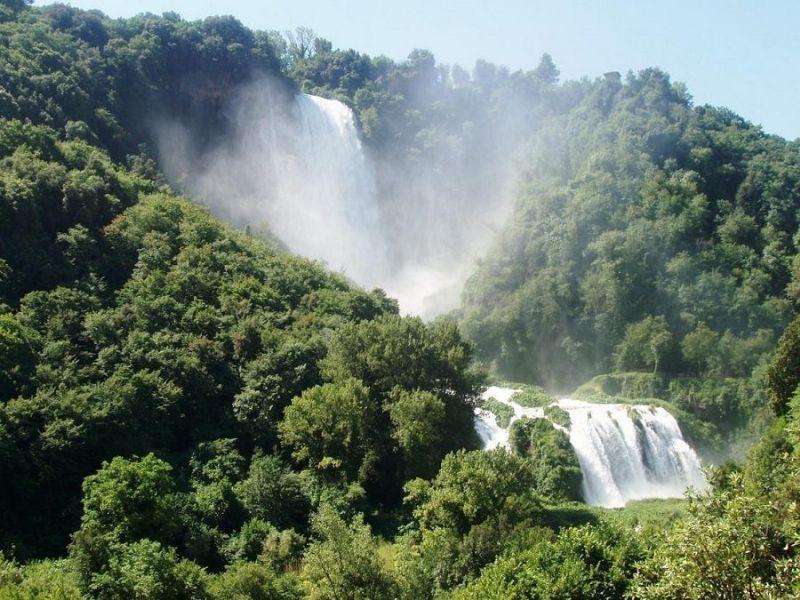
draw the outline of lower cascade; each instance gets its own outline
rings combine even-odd
[[[582,493],[586,503],[607,507],[621,507],[631,500],[650,498],[681,497],[688,488],[703,489],[706,485],[699,458],[691,446],[685,441],[675,418],[664,408],[645,405],[603,404],[561,398],[554,403],[569,415],[569,440],[576,453],[582,472]],[[507,428],[500,427],[494,414],[485,409],[476,409],[476,429],[486,449],[507,447],[511,425],[520,418],[546,418],[544,408],[522,406],[512,400],[517,390],[490,386],[483,395],[484,400],[493,399],[511,407],[514,411]]]

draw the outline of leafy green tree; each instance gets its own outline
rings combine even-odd
[[[300,477],[288,469],[276,456],[256,456],[252,459],[249,469],[248,476],[236,485],[236,493],[250,514],[280,529],[294,528],[301,531],[306,529],[311,505],[310,499]]]
[[[144,561],[142,569],[161,568],[153,565],[151,561],[174,561],[174,549],[163,549],[162,543],[168,544],[176,542],[180,525],[176,491],[170,465],[151,454],[143,458],[130,460],[118,457],[107,463],[94,475],[87,477],[84,483],[83,512],[80,528],[74,535],[69,554],[78,567],[85,591],[113,586],[128,561]],[[141,540],[147,541],[141,547],[136,545]],[[97,583],[99,577],[104,583]]]
[[[93,578],[90,588],[92,593],[100,598],[116,599],[127,598],[138,600],[148,600],[154,598],[163,598],[167,600],[187,600],[204,599],[210,597],[206,590],[207,575],[200,567],[189,561],[179,559],[174,549],[166,548],[159,543],[148,539],[143,539],[135,542],[115,545],[112,549],[107,570]]]
[[[21,324],[12,314],[0,314],[0,401],[6,400],[16,393],[22,390],[33,374],[36,358],[38,337],[35,331]]]
[[[637,323],[629,325],[626,330],[625,336],[616,349],[614,355],[615,365],[618,370],[632,370],[644,368],[651,368],[656,374],[672,349],[673,337],[665,318],[661,316],[655,317],[650,316]]]
[[[20,566],[0,556],[0,598],[11,600],[35,599],[50,600],[80,600],[84,598],[79,585],[78,577],[68,560],[46,560],[33,562]]]
[[[341,477],[350,482],[364,481],[369,475],[379,450],[375,445],[375,429],[379,414],[379,408],[371,399],[368,388],[357,379],[346,379],[337,383],[331,383],[313,387],[294,399],[285,412],[284,418],[279,427],[282,443],[292,451],[292,456],[298,464],[305,465],[324,476],[336,478]]]
[[[481,376],[471,368],[471,345],[463,340],[454,322],[444,320],[427,326],[421,319],[388,315],[373,320],[344,325],[332,339],[329,352],[323,362],[323,375],[330,380],[339,380],[349,377],[357,378],[367,385],[374,400],[382,405],[397,387],[407,391],[419,390],[433,393],[444,402],[446,418],[450,430],[448,450],[477,446],[472,421],[471,401],[477,394]]]
[[[641,555],[636,543],[625,532],[606,526],[586,526],[564,530],[554,541],[542,540],[526,550],[509,554],[485,569],[476,581],[453,595],[456,599],[497,599],[522,600],[544,598],[566,598],[578,600],[625,597],[634,571],[634,563]]]
[[[392,395],[388,408],[393,429],[391,434],[402,450],[405,464],[405,480],[420,477],[428,479],[435,475],[448,446],[445,440],[447,427],[445,405],[443,401],[430,392],[399,390]]]
[[[358,517],[348,524],[331,507],[323,505],[312,520],[312,528],[315,538],[305,553],[302,575],[308,597],[317,600],[378,600],[394,598],[394,583],[384,569],[379,559],[377,541],[373,538],[367,525]]]
[[[699,372],[703,374],[707,373],[713,369],[715,364],[715,355],[718,351],[719,335],[704,323],[699,323],[694,330],[686,334],[681,342],[681,347],[683,358]]]
[[[430,529],[438,527],[446,528],[464,534],[473,526],[502,514],[516,514],[520,510],[524,513],[536,510],[538,503],[532,493],[535,482],[531,462],[504,451],[462,451],[446,455],[436,476],[430,483],[417,479],[407,485],[408,496],[406,500],[413,506],[414,515],[422,527]]]
[[[33,0],[3,0],[0,3],[0,22],[13,19],[18,13],[31,5]]]
[[[176,491],[169,464],[150,454],[142,458],[130,460],[118,457],[107,463],[94,475],[87,477],[84,483],[84,489],[82,526],[93,527],[121,541],[130,541],[142,538],[167,541],[175,534],[176,520]]]
[[[274,351],[263,353],[247,364],[244,374],[245,385],[234,401],[234,412],[238,420],[253,430],[257,439],[267,441],[274,439],[275,429],[291,399],[321,381],[316,366],[322,354],[321,348],[316,344],[287,339]]]
[[[770,397],[771,406],[776,415],[782,415],[787,411],[789,400],[800,382],[800,319],[795,318],[783,334],[768,369],[766,378]]]
[[[581,500],[580,488],[582,479],[582,474],[577,457],[566,433],[558,429],[547,419],[531,419],[523,418],[514,422],[510,430],[509,439],[510,446],[516,454],[530,459],[534,473],[534,488],[537,493],[554,501],[567,500]]]
[[[636,577],[634,592],[635,597],[645,599],[710,598],[714,599],[741,598],[789,597],[795,589],[797,564],[785,555],[788,540],[782,536],[780,527],[776,527],[781,517],[776,511],[776,506],[766,499],[748,494],[742,485],[741,476],[733,475],[729,487],[692,502],[688,518],[678,523],[675,527],[656,548],[653,556],[642,563]]]
[[[255,563],[234,563],[222,573],[212,578],[208,587],[209,594],[211,598],[222,600],[298,600],[304,596],[298,582],[293,575],[279,575],[263,564]]]

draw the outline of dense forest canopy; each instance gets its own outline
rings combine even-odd
[[[468,336],[478,344],[479,354],[508,376],[564,386],[608,369],[665,371],[676,374],[748,376],[772,347],[794,311],[798,287],[797,230],[800,193],[800,144],[769,135],[727,110],[705,106],[693,107],[686,91],[658,70],[629,75],[624,83],[615,73],[593,83],[568,114],[549,119],[544,132],[532,141],[531,160],[514,214],[471,280],[464,295],[463,321]]]
[[[686,90],[658,69],[564,83],[549,55],[534,70],[514,72],[480,61],[470,74],[417,49],[403,62],[337,49],[305,28],[288,34],[251,31],[229,16],[189,22],[172,13],[116,19],[58,4],[33,8],[24,0],[0,0],[0,482],[0,598],[403,598],[791,598],[799,594],[800,325],[796,317],[800,145],[766,134],[725,109],[694,106]],[[453,227],[507,211],[511,215],[471,277],[454,320],[400,316],[398,304],[379,289],[367,291],[318,263],[290,254],[272,237],[234,228],[180,194],[192,185],[164,175],[158,128],[166,118],[188,129],[197,155],[213,150],[232,130],[230,103],[242,87],[267,77],[284,87],[342,100],[353,109],[366,147],[376,161],[377,184],[399,218],[415,198],[462,210]],[[580,469],[567,437],[568,414],[515,422],[508,451],[480,451],[472,416],[489,369],[491,375],[560,387],[616,368],[582,387],[604,400],[661,397],[708,439],[728,434],[758,417],[763,436],[744,464],[727,464],[709,472],[710,490],[672,508],[651,502],[611,512],[580,503]],[[523,173],[516,196],[507,176],[519,167]],[[536,403],[549,396],[537,389],[528,393]]]

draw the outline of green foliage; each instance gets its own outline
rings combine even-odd
[[[800,382],[800,318],[795,318],[783,334],[767,371],[766,377],[771,406],[776,415],[785,414],[788,408],[789,400]]]
[[[619,370],[652,369],[654,373],[658,372],[660,365],[672,349],[673,338],[666,320],[662,315],[657,317],[648,317],[639,322],[628,325],[623,338],[615,350],[614,355],[615,368]]]
[[[407,391],[398,389],[392,396],[387,408],[393,428],[392,435],[403,453],[405,465],[405,479],[409,480],[418,477],[429,479],[434,476],[449,445],[446,439],[448,426],[445,403],[437,396],[429,392],[419,391]]]
[[[514,214],[465,288],[461,318],[466,336],[476,343],[478,357],[496,367],[501,378],[540,383],[557,390],[615,367],[666,371],[670,373],[747,377],[772,349],[776,337],[789,320],[797,290],[796,247],[792,241],[796,233],[800,150],[797,144],[767,134],[726,109],[692,105],[685,89],[656,68],[629,74],[624,81],[614,74],[589,82],[560,86],[550,99],[560,110],[532,135],[530,154]]]
[[[188,23],[172,13],[112,20],[95,11],[6,0],[0,4],[0,475],[0,548],[19,559],[62,555],[73,531],[68,559],[0,563],[0,598],[290,598],[619,597],[627,592],[639,558],[634,596],[654,598],[796,594],[798,402],[794,394],[793,328],[782,339],[768,378],[777,420],[740,472],[717,471],[712,495],[693,501],[689,513],[638,506],[619,520],[630,534],[606,525],[565,527],[614,517],[561,499],[575,498],[580,472],[565,435],[544,420],[520,421],[511,432],[516,454],[477,451],[472,412],[483,378],[473,366],[473,346],[452,322],[403,318],[384,292],[357,290],[343,277],[234,230],[170,192],[154,161],[152,113],[188,127],[197,155],[213,148],[231,125],[228,108],[240,85],[266,75],[286,80],[288,87],[339,98],[354,108],[369,147],[396,168],[378,169],[377,182],[391,219],[414,204],[393,200],[421,195],[490,197],[507,150],[530,140],[531,153],[516,212],[465,291],[461,321],[483,360],[507,375],[556,385],[608,369],[613,352],[618,366],[660,373],[613,374],[588,386],[600,399],[657,397],[673,404],[688,436],[706,436],[698,417],[726,436],[760,414],[764,391],[749,374],[762,367],[798,296],[797,201],[800,161],[797,145],[765,134],[726,110],[690,106],[687,93],[658,71],[558,85],[558,70],[546,54],[535,71],[513,73],[480,60],[471,76],[417,49],[402,63],[338,49],[304,28],[287,35],[251,31],[229,16]],[[542,389],[527,387],[513,400],[542,408],[553,424],[569,425]],[[463,219],[485,220],[485,203],[463,201]],[[380,545],[363,519],[381,526],[397,543]],[[650,532],[678,520],[663,542]],[[408,505],[398,507],[404,482]]]
[[[97,474],[87,477],[84,484],[82,528],[99,531],[115,540],[126,542],[144,538],[168,542],[175,534],[176,521],[175,490],[170,465],[151,454],[141,459],[128,460],[118,457],[103,465]]]
[[[332,479],[342,478],[349,482],[362,482],[367,478],[376,454],[374,433],[380,409],[371,400],[368,388],[358,380],[348,379],[338,383],[331,383],[311,388],[295,399],[286,410],[284,420],[279,424],[282,443],[292,450],[292,455],[296,462]]]
[[[342,519],[331,507],[323,505],[312,521],[312,527],[315,537],[305,554],[302,576],[309,598],[317,600],[379,600],[394,598],[394,584],[378,559],[378,545],[367,526],[358,518],[349,523]]]
[[[276,573],[267,566],[257,563],[234,563],[222,573],[214,577],[209,583],[208,590],[211,598],[222,600],[298,600],[303,597],[298,581],[291,574],[281,575]]]
[[[306,528],[308,515],[311,508],[311,501],[300,477],[288,469],[276,456],[255,456],[251,462],[247,478],[236,484],[236,493],[250,514],[281,529],[294,528],[302,531]]]
[[[797,425],[800,414],[800,396],[795,395],[789,404],[787,414],[777,420],[751,453],[743,469],[726,467],[718,469],[711,478],[714,488],[704,496],[691,499],[686,518],[678,522],[656,546],[652,555],[640,564],[634,583],[634,597],[648,599],[709,598],[735,598],[795,597],[798,591],[797,578],[800,568],[796,546],[800,522],[796,517],[800,493],[797,476],[800,471],[800,438]]]
[[[640,555],[635,541],[624,531],[608,527],[587,526],[565,530],[553,541],[543,539],[528,549],[502,557],[496,562],[485,569],[478,580],[453,595],[456,599],[501,599],[516,600],[545,598],[549,599],[566,598],[574,599],[619,598],[624,597],[634,570],[634,564]]]
[[[732,488],[715,492],[711,497],[690,504],[688,518],[679,522],[664,541],[658,545],[653,556],[642,564],[636,579],[635,597],[646,599],[710,598],[737,598],[790,597],[798,566],[785,563],[787,541],[775,526],[781,518],[774,506],[760,498],[747,494],[738,482],[734,482]]]
[[[561,427],[569,431],[571,420],[569,413],[556,404],[552,404],[544,407],[543,411],[545,418],[552,423]]]
[[[716,363],[715,356],[718,349],[719,340],[720,336],[706,324],[701,322],[690,332],[686,334],[681,342],[682,355],[685,361],[702,373],[712,372],[716,370]]]
[[[687,516],[688,502],[684,497],[678,499],[652,499],[633,501],[628,501],[624,508],[609,509],[594,507],[590,510],[596,511],[601,519],[617,523],[623,528],[640,531],[642,543],[654,545],[660,541],[657,536]]]
[[[129,598],[133,600],[148,600],[154,598],[162,598],[166,600],[193,600],[209,598],[206,588],[207,574],[195,564],[186,560],[180,560],[173,549],[163,547],[160,543],[145,539],[136,542],[117,545],[112,550],[107,570],[93,578],[90,588],[92,594],[100,598]]]
[[[79,570],[83,589],[111,597],[126,595],[122,590],[137,586],[135,579],[125,582],[119,581],[123,570],[144,569],[143,578],[162,577],[158,573],[147,572],[163,568],[175,569],[177,565],[174,549],[161,546],[176,542],[179,529],[176,489],[171,474],[171,467],[151,454],[141,459],[128,460],[118,456],[106,464],[94,475],[87,477],[84,483],[83,512],[80,529],[74,535],[69,554]],[[175,582],[156,582],[142,584],[157,590],[161,585],[168,586],[179,585]],[[172,577],[165,572],[163,577]]]
[[[35,331],[23,325],[12,315],[0,314],[0,401],[6,400],[16,393],[23,390],[25,385],[30,379],[33,373],[36,360],[37,335]]]
[[[498,401],[493,398],[483,401],[481,408],[490,412],[495,415],[498,425],[503,428],[507,428],[515,413],[514,408],[502,402]]]
[[[446,419],[450,430],[448,450],[476,445],[470,403],[477,394],[481,380],[480,375],[471,369],[472,346],[463,340],[455,324],[450,321],[439,321],[426,326],[420,318],[385,316],[373,320],[350,324],[341,328],[331,342],[330,351],[324,362],[323,373],[329,379],[357,378],[369,387],[372,396],[382,403],[397,385],[407,391],[422,390],[431,392],[444,402]]]
[[[512,401],[524,407],[543,407],[548,405],[555,400],[552,396],[539,387],[535,386],[526,385],[519,391],[514,394],[511,398]]]
[[[80,600],[84,597],[80,589],[77,575],[68,561],[62,560],[47,560],[28,563],[24,567],[16,564],[0,556],[0,597],[4,600]]]
[[[503,514],[516,514],[520,511],[529,513],[536,510],[538,502],[530,493],[535,482],[532,466],[528,461],[503,451],[465,451],[461,450],[446,456],[436,477],[430,482],[415,480],[408,484],[406,501],[414,507],[414,516],[424,529],[445,528],[464,534],[473,526],[480,524],[490,518],[496,518]]]
[[[600,401],[603,396],[616,396],[629,399],[662,398],[665,392],[665,378],[659,374],[635,372],[615,373],[599,375],[576,389],[575,394],[580,397]]]
[[[549,419],[533,419],[523,418],[514,422],[509,433],[509,445],[516,454],[528,458],[532,465],[534,477],[533,487],[538,494],[552,501],[573,500],[581,500],[580,488],[582,479],[582,474],[576,454],[569,441],[569,435],[556,428]]]

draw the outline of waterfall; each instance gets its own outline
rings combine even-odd
[[[609,507],[623,506],[631,499],[681,497],[689,486],[702,490],[706,484],[698,456],[684,438],[674,417],[664,408],[641,405],[613,404],[598,404],[562,398],[554,403],[568,413],[570,418],[569,435],[570,442],[576,453],[583,474],[582,491],[585,501],[590,504]],[[487,449],[508,446],[508,430],[498,426],[495,416],[484,409],[476,409],[476,430]],[[515,389],[491,387],[484,394],[484,399],[492,398],[514,408],[511,423],[522,417],[545,418],[544,409],[523,407],[512,400]]]
[[[334,270],[342,270],[363,285],[375,285],[384,273],[386,253],[376,198],[374,176],[363,150],[352,111],[341,102],[306,94],[297,94],[294,99],[296,131],[285,147],[270,148],[273,159],[279,163],[275,173],[276,199],[273,203],[269,220],[275,234],[295,252],[311,258],[322,259]]]
[[[377,286],[386,275],[387,250],[377,198],[375,178],[371,163],[364,151],[353,112],[341,102],[307,94],[287,94],[272,84],[259,83],[242,89],[238,98],[228,109],[235,129],[220,145],[200,156],[192,156],[193,141],[178,125],[161,127],[160,150],[165,167],[172,180],[183,181],[194,197],[223,219],[274,236],[293,252],[309,258],[324,261],[330,269],[341,272],[365,287]]]
[[[304,257],[323,260],[331,270],[339,271],[364,288],[380,287],[399,301],[402,312],[432,317],[457,307],[464,282],[513,208],[515,168],[511,155],[521,142],[510,131],[498,145],[492,136],[464,131],[465,138],[452,148],[449,141],[422,147],[406,157],[404,145],[376,141],[371,152],[362,139],[355,114],[342,102],[307,94],[297,94],[282,82],[266,77],[239,87],[220,109],[225,125],[224,135],[202,133],[175,120],[158,121],[156,128],[160,162],[168,179],[223,220],[271,240]]]

